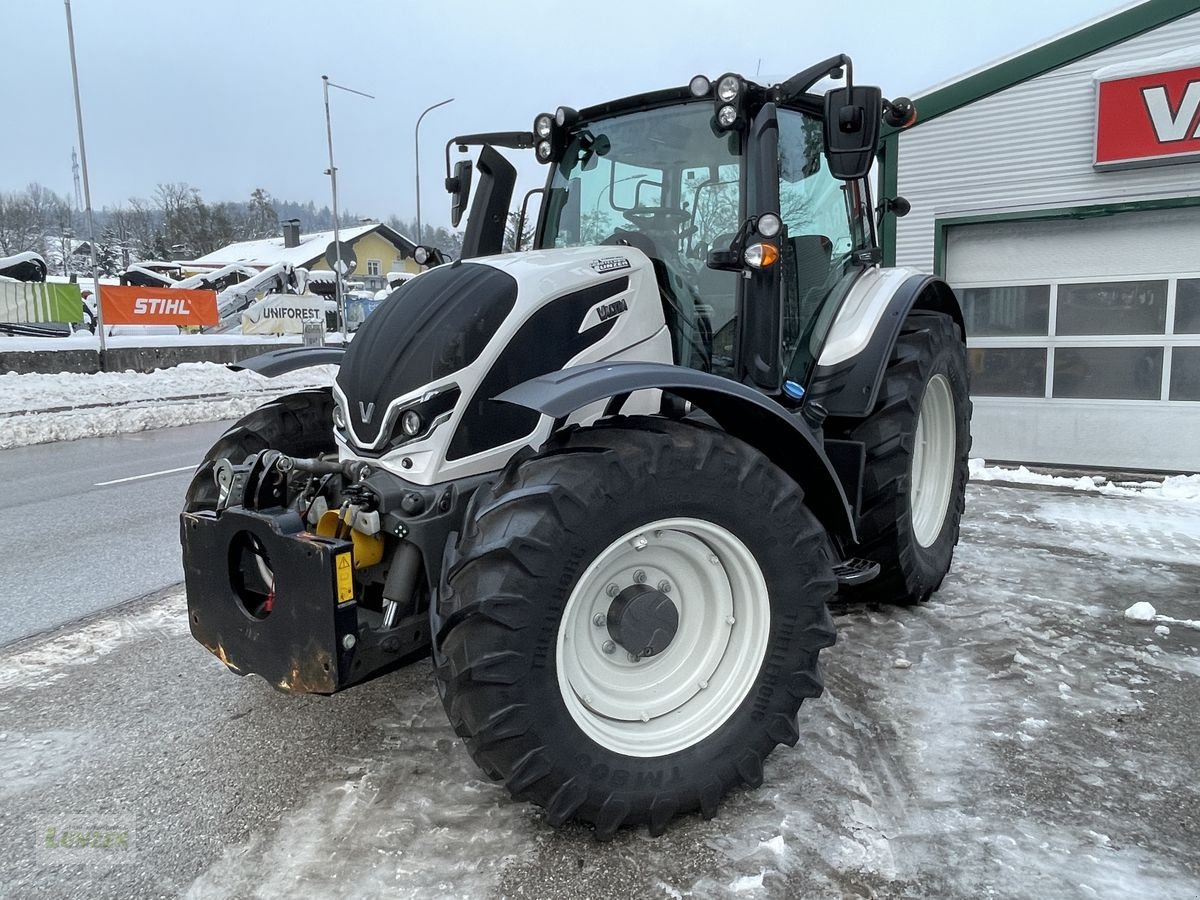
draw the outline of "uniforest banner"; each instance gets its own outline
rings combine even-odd
[[[247,334],[302,334],[305,322],[324,323],[327,301],[315,295],[269,295],[262,300],[254,304],[242,314],[242,333]]]

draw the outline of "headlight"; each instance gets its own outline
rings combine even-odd
[[[693,97],[700,98],[707,96],[711,89],[711,82],[705,75],[698,75],[693,77],[689,83],[689,91]]]
[[[741,82],[738,76],[730,74],[722,77],[718,83],[717,88],[717,96],[723,103],[731,103],[739,94],[741,87]]]
[[[345,429],[346,425],[346,420],[344,412],[341,405],[335,403],[333,410],[333,420],[336,427],[340,429]]]
[[[757,220],[756,227],[757,232],[765,237],[772,238],[778,235],[782,228],[782,223],[780,217],[773,213],[766,213],[759,216]]]
[[[423,246],[419,246],[414,250],[413,255],[414,261],[419,265],[425,265],[429,259],[429,252],[427,248]]]
[[[401,427],[404,434],[408,437],[413,437],[419,434],[422,430],[424,424],[420,415],[412,409],[404,412],[401,418]]]
[[[553,126],[553,120],[550,114],[540,114],[535,120],[535,124],[534,131],[538,138],[549,138],[551,134]]]
[[[578,111],[569,107],[561,106],[557,108],[555,115],[555,122],[560,127],[568,127],[575,124],[579,120],[579,115]]]
[[[539,161],[544,163],[550,160],[552,149],[551,143],[547,140],[543,140],[538,143],[536,150],[536,154]]]
[[[733,125],[737,119],[737,111],[732,105],[727,105],[720,108],[717,115],[718,123],[723,127],[727,128]]]

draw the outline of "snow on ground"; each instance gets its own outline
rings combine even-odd
[[[551,832],[530,807],[509,804],[499,789],[475,776],[459,743],[429,770],[430,746],[451,738],[432,688],[402,699],[381,727],[396,743],[357,776],[310,797],[276,830],[233,849],[192,885],[190,897],[212,897],[254,891],[266,871],[266,897],[314,888],[399,896],[646,896],[714,898],[825,896],[886,897],[1194,898],[1200,893],[1194,711],[1200,688],[1198,641],[1163,636],[1124,620],[1123,611],[1135,597],[1181,616],[1200,607],[1200,510],[1186,504],[1161,505],[1149,497],[1042,492],[985,485],[973,487],[955,568],[933,601],[913,609],[843,602],[835,608],[840,643],[826,654],[826,695],[801,709],[801,743],[771,756],[762,789],[734,793],[711,823],[688,816],[657,841],[627,830],[609,844],[595,844],[582,826]]]
[[[271,398],[303,388],[331,384],[337,368],[332,366],[312,367],[269,379],[247,370],[237,371],[216,363],[187,363],[149,373],[111,372],[88,374],[0,374],[0,449],[49,442],[140,431],[154,428],[239,418]]]
[[[118,808],[135,816],[149,848],[138,864],[105,873],[108,896],[184,894],[194,898],[315,896],[626,898],[891,897],[1192,900],[1200,894],[1200,786],[1195,779],[1200,697],[1200,635],[1183,627],[1163,632],[1125,619],[1124,611],[1140,601],[1177,620],[1195,619],[1200,595],[1200,507],[1144,496],[1021,489],[987,483],[972,485],[955,567],[931,602],[912,608],[845,600],[835,604],[839,643],[822,655],[827,691],[800,709],[800,742],[769,757],[763,788],[734,792],[711,822],[685,815],[659,840],[636,828],[598,844],[585,826],[549,829],[537,808],[513,801],[477,770],[445,719],[425,660],[333,698],[284,697],[254,678],[238,679],[193,644],[180,623],[182,600],[175,594],[113,629],[84,628],[20,647],[14,674],[0,689],[8,739],[0,749],[13,809]],[[70,870],[46,873],[31,864],[14,870],[26,883],[71,893]],[[220,832],[231,819],[246,831]]]
[[[1170,500],[1200,501],[1200,474],[1172,475],[1158,481],[1114,481],[1103,475],[1085,475],[1069,477],[1031,471],[1024,465],[1015,468],[988,466],[983,459],[970,459],[969,464],[969,476],[972,481],[979,482],[995,481],[1012,484],[1020,484],[1055,487],[1111,495],[1140,495]]]

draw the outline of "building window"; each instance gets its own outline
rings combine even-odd
[[[1200,401],[1200,347],[1178,347],[1173,350],[1172,357],[1170,391],[1169,396],[1172,401]]]
[[[968,350],[971,393],[976,396],[1044,397],[1047,366],[1047,350],[1043,348],[974,348]]]
[[[1059,285],[1057,311],[1056,334],[1063,335],[1164,334],[1166,323],[1167,281],[1124,281],[1116,282]]]
[[[393,261],[392,267],[389,271],[400,272],[406,271],[405,262],[404,258],[400,256],[396,256]]]
[[[380,277],[382,274],[382,261],[378,259],[367,259],[367,275],[371,277]]]
[[[1060,347],[1055,350],[1052,394],[1054,398],[1159,400],[1161,392],[1164,349],[1160,347]]]
[[[957,288],[967,327],[972,395],[983,397],[1130,400],[1159,402],[1200,400],[1200,275],[1085,282],[1016,285],[967,284]]]
[[[960,292],[968,334],[975,336],[1043,336],[1048,335],[1050,298],[1050,284],[1038,285],[968,288]]]
[[[1174,325],[1174,334],[1200,334],[1200,279],[1180,279],[1177,284],[1177,292]]]

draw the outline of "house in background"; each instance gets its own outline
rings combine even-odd
[[[213,268],[239,263],[262,269],[282,262],[317,272],[331,270],[324,258],[327,247],[333,241],[333,231],[325,231],[302,235],[296,220],[282,222],[283,234],[279,237],[233,243],[196,259],[193,263],[202,268]],[[414,242],[383,223],[370,223],[339,229],[339,238],[353,248],[357,262],[355,270],[346,277],[347,281],[362,282],[364,288],[373,291],[385,288],[387,272],[420,272],[423,268],[413,260]]]

